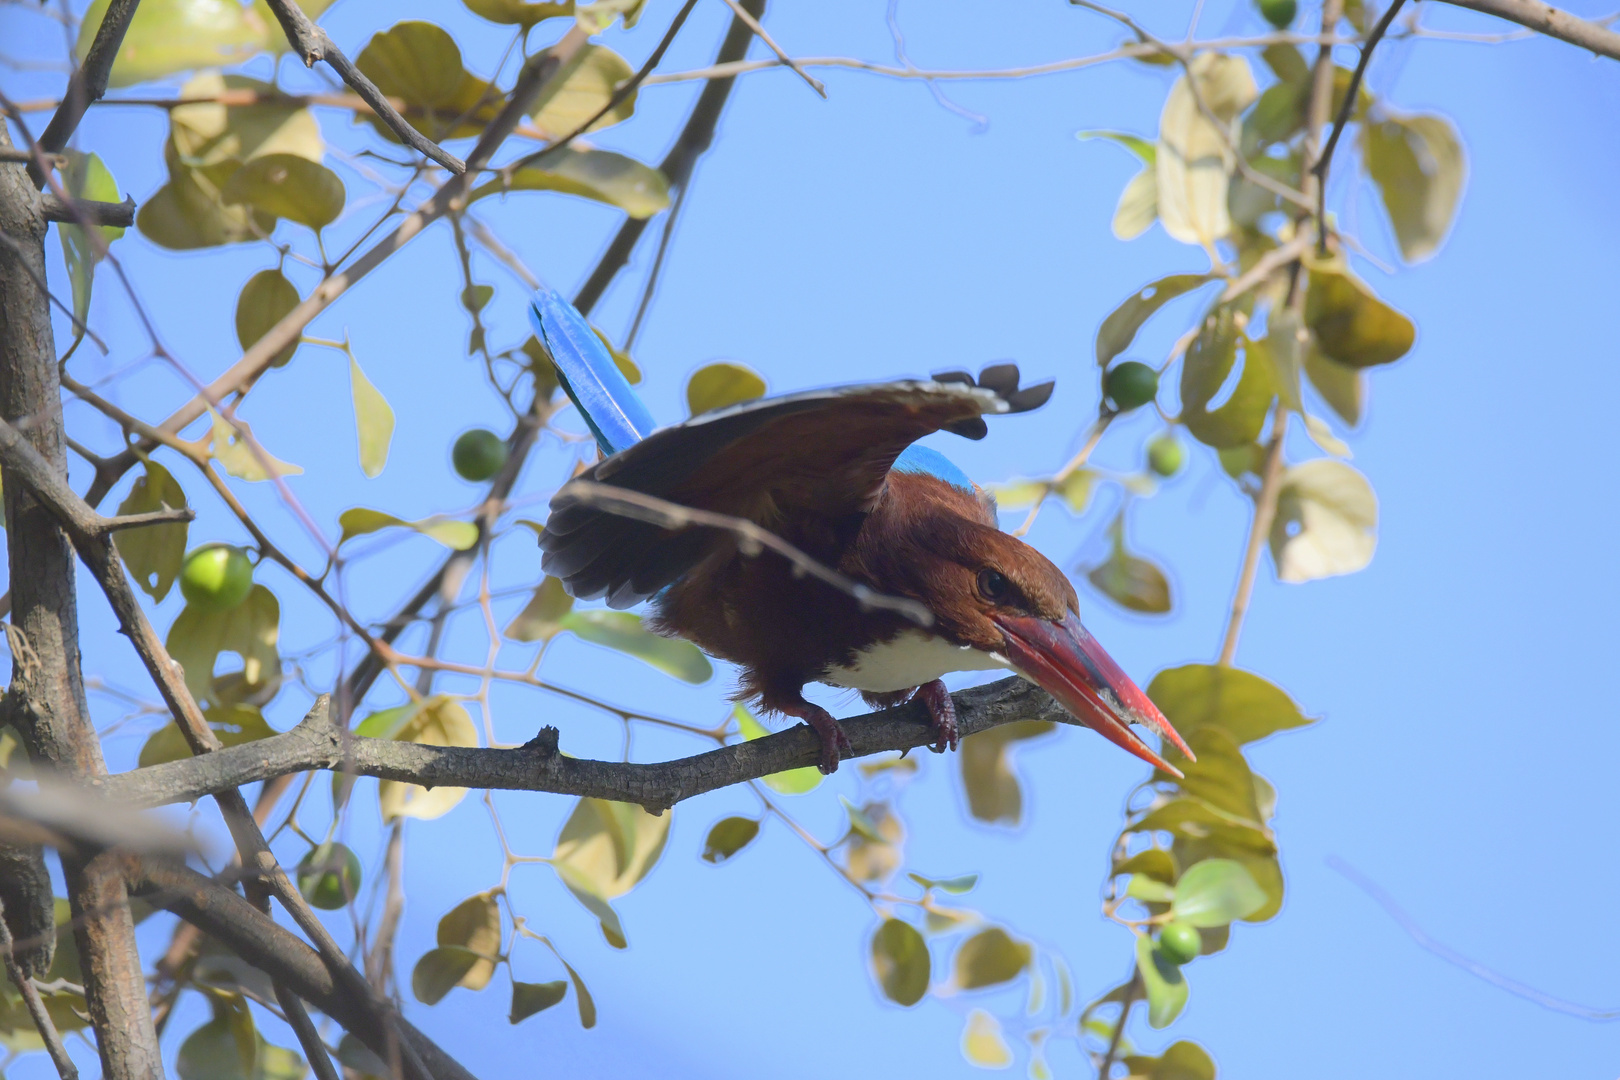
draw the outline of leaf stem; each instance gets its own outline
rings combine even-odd
[[[1255,510],[1243,563],[1218,663],[1222,666],[1232,666],[1243,624],[1251,599],[1261,552],[1274,521],[1282,475],[1283,445],[1287,427],[1288,411],[1279,405],[1265,462],[1261,488],[1256,498]]]

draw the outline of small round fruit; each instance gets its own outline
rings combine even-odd
[[[210,544],[192,551],[184,561],[179,580],[181,592],[188,604],[207,611],[225,611],[236,607],[247,597],[253,587],[253,566],[241,548],[223,544]]]
[[[296,874],[300,892],[312,906],[326,910],[341,910],[358,893],[362,877],[362,865],[354,852],[345,845],[337,842],[326,842],[312,849],[298,864]]]
[[[1104,383],[1105,392],[1121,412],[1129,411],[1153,401],[1156,396],[1158,387],[1158,376],[1156,371],[1148,365],[1135,361],[1124,361],[1108,371]]]
[[[1296,0],[1259,0],[1258,5],[1262,16],[1272,25],[1279,30],[1287,28],[1293,21],[1297,12],[1297,5]]]
[[[1185,448],[1181,441],[1172,434],[1166,433],[1155,438],[1148,444],[1147,453],[1149,467],[1157,475],[1167,478],[1174,476],[1182,469],[1185,463]]]
[[[496,434],[486,429],[472,429],[459,436],[452,449],[452,459],[455,470],[463,479],[474,482],[485,481],[494,476],[506,462],[508,452],[505,442]]]
[[[1160,950],[1169,960],[1178,965],[1187,963],[1199,956],[1202,948],[1202,940],[1198,929],[1189,923],[1181,921],[1171,921],[1160,930],[1159,944]]]

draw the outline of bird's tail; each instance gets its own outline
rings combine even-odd
[[[655,427],[652,417],[598,335],[574,306],[549,287],[541,284],[530,301],[529,318],[535,333],[552,357],[561,387],[581,413],[605,456],[614,454],[645,438]]]

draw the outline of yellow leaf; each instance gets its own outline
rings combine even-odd
[[[423,702],[393,736],[398,741],[421,743],[426,745],[472,747],[478,745],[477,732],[464,706],[442,695],[438,695]],[[467,793],[465,788],[437,787],[431,789],[395,781],[379,781],[378,797],[383,819],[389,822],[400,816],[427,819],[439,818],[455,807]]]
[[[975,1009],[970,1013],[962,1038],[962,1052],[969,1062],[982,1068],[993,1069],[1004,1069],[1010,1066],[1013,1060],[1011,1049],[1004,1039],[999,1021],[983,1009]]]
[[[360,464],[364,474],[369,478],[377,477],[386,465],[395,421],[394,412],[384,397],[367,378],[351,353],[349,357],[351,392],[356,425]]]
[[[242,433],[250,430],[243,420],[238,419],[232,424],[211,408],[212,428],[210,453],[229,474],[250,482],[259,482],[271,479],[273,473],[266,471],[266,463],[276,477],[303,474],[302,467],[277,460],[264,450],[262,459],[246,442]]]

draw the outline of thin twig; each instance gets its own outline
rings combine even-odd
[[[1042,490],[1023,521],[1010,535],[1020,537],[1027,534],[1035,522],[1045,501],[1085,464],[1100,442],[1109,425],[1117,414],[1112,412],[1107,412],[1100,415],[1093,424],[1080,450],[1051,478],[1042,484]]]
[[[1265,461],[1261,488],[1256,498],[1254,514],[1244,558],[1218,663],[1223,666],[1232,666],[1257,575],[1259,561],[1275,516],[1283,471],[1283,447],[1288,419],[1288,411],[1279,404]]]
[[[1616,60],[1620,60],[1620,34],[1596,22],[1589,21],[1536,0],[1444,0],[1449,3],[1517,23],[1541,33]]]
[[[7,973],[21,995],[31,1018],[62,1080],[78,1080],[78,1071],[68,1054],[37,988],[32,980],[23,973],[16,960],[13,950],[13,940],[4,916],[4,907],[0,904],[0,947]]]
[[[855,600],[863,610],[883,610],[895,612],[921,627],[933,626],[934,615],[926,605],[912,599],[886,596],[824,565],[779,536],[745,518],[676,504],[641,492],[578,479],[564,486],[552,501],[553,510],[578,502],[610,513],[675,531],[696,525],[731,532],[738,540],[738,548],[744,555],[753,556],[767,548],[788,560],[798,571],[820,580]]]
[[[684,185],[677,189],[675,197],[665,217],[653,262],[643,287],[633,320],[624,340],[624,351],[631,354],[654,295],[665,261],[673,231],[684,205],[688,187]]]
[[[755,35],[773,52],[781,63],[791,69],[825,100],[827,96],[824,84],[810,75],[777,44],[759,21],[741,5],[738,0],[723,0],[737,18],[743,21]]]
[[[1110,1073],[1123,1042],[1124,1031],[1131,1012],[1140,995],[1142,984],[1140,972],[1133,968],[1132,978],[1126,986],[1124,998],[1121,1003],[1121,1013],[1111,1033],[1109,1043],[1099,1067],[1099,1080],[1110,1080]]]
[[[126,33],[140,0],[111,0],[83,63],[72,75],[60,105],[40,137],[39,145],[46,154],[57,154],[66,147],[89,105],[102,97],[106,90],[111,69],[121,48]],[[29,166],[29,174],[36,188],[44,188],[48,175],[36,161]]]

